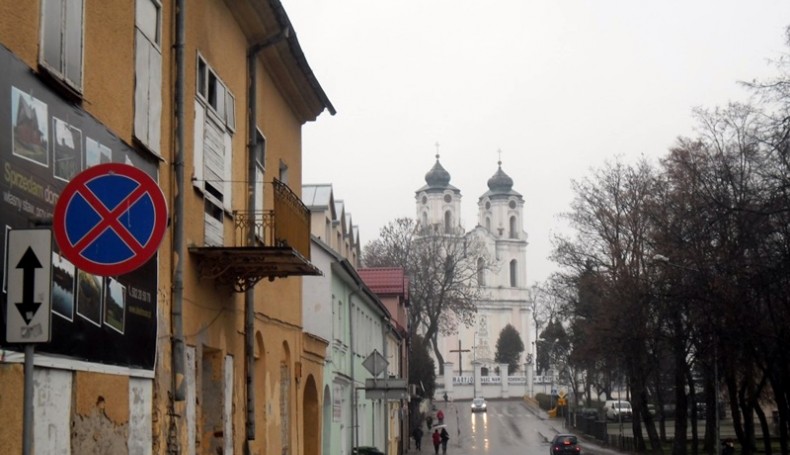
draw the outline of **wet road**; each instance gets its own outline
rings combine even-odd
[[[488,412],[470,413],[470,401],[446,404],[442,403],[438,404],[438,408],[445,412],[445,423],[451,438],[447,450],[447,455],[549,455],[549,440],[556,434],[558,429],[562,430],[560,421],[542,419],[532,412],[522,400],[517,399],[508,401],[488,400]],[[433,454],[434,450],[430,440],[430,433],[425,433],[421,454]],[[583,453],[590,455],[608,453],[610,451],[600,451],[595,448],[582,445]],[[408,454],[419,453],[413,450]]]

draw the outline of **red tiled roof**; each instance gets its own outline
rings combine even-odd
[[[396,268],[369,268],[359,269],[358,273],[368,287],[376,294],[392,294],[407,295],[408,281],[402,268]]]

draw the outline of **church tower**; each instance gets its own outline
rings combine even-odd
[[[426,184],[415,192],[416,208],[416,219],[421,229],[432,225],[435,233],[440,234],[458,234],[462,232],[461,221],[461,193],[459,189],[450,184],[450,174],[442,166],[439,161],[439,154],[437,154],[435,164],[425,176]]]
[[[496,367],[495,361],[496,343],[503,328],[509,324],[517,330],[524,344],[525,351],[520,362],[520,374],[524,373],[524,366],[531,351],[531,310],[529,306],[526,266],[527,234],[524,229],[524,197],[513,189],[514,180],[502,170],[502,162],[498,161],[498,169],[487,182],[488,190],[478,198],[478,224],[471,233],[485,245],[492,267],[487,267],[482,263],[478,264],[479,273],[478,280],[484,290],[485,297],[477,303],[478,311],[474,326],[462,331],[461,337],[469,336],[473,349],[472,358],[481,364],[484,372]]]

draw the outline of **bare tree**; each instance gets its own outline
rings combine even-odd
[[[392,266],[403,267],[408,273],[410,294],[409,329],[411,334],[418,333],[431,343],[441,374],[443,373],[443,357],[438,347],[438,335],[457,332],[459,325],[472,325],[477,309],[476,304],[483,297],[479,277],[482,271],[491,269],[494,265],[483,245],[474,235],[438,232],[431,228],[421,229],[412,219],[402,218],[390,223],[381,230],[380,237],[366,246],[363,255],[364,265],[374,267]]]

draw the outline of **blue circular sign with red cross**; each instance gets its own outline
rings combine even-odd
[[[76,175],[67,185],[61,194],[56,205],[53,220],[55,237],[62,254],[81,270],[100,276],[117,276],[133,271],[147,262],[156,252],[167,228],[167,206],[162,190],[148,174],[133,166],[119,163],[107,163],[91,167]]]

